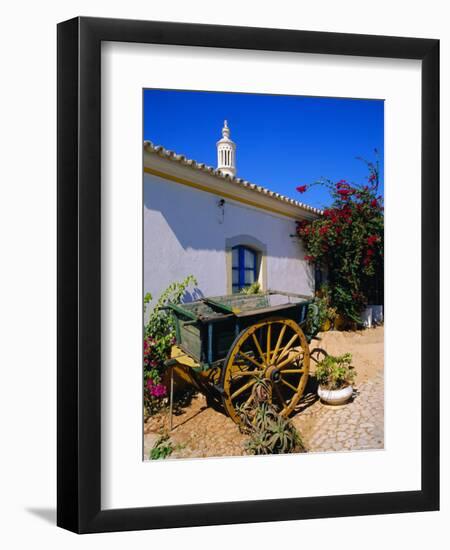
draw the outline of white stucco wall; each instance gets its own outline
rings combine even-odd
[[[227,267],[225,247],[226,240],[241,235],[249,235],[262,242],[266,248],[266,287],[305,294],[313,294],[314,280],[312,269],[303,259],[304,252],[298,239],[289,235],[295,233],[295,220],[226,199],[223,210],[217,205],[221,197],[145,173],[144,178],[144,292],[150,292],[155,299],[172,281],[178,281],[191,274],[198,279],[198,288],[194,297],[227,294]]]

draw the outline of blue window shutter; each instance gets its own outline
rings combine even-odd
[[[242,245],[237,246],[233,247],[233,251],[237,251],[233,255],[232,270],[238,274],[238,280],[236,284],[236,277],[234,277],[234,281],[232,281],[232,287],[233,291],[239,291],[243,288],[248,286],[252,283],[246,282],[246,278],[255,282],[257,281],[257,253],[253,250]],[[248,260],[248,254],[252,255],[249,263]],[[251,277],[246,277],[246,275],[251,271]],[[252,267],[247,267],[250,262],[251,266]],[[247,265],[246,262],[246,252],[247,254]],[[237,266],[235,262],[237,259]]]
[[[244,253],[244,247],[240,246],[239,249],[239,288],[241,289],[245,283],[245,274]]]

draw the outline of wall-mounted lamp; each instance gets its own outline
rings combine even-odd
[[[218,220],[219,223],[222,224],[224,223],[225,207],[225,201],[224,199],[220,199],[217,203],[217,205],[219,209],[220,212]]]

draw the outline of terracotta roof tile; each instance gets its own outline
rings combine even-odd
[[[195,160],[186,158],[184,155],[178,154],[159,145],[155,145],[149,141],[144,141],[144,150],[146,151],[185,165],[195,170],[207,172],[217,177],[227,180],[231,183],[239,185],[252,190],[258,193],[268,195],[279,201],[289,203],[309,212],[315,213],[319,215],[322,214],[322,210],[285,196],[273,191],[240,178],[221,173],[220,171],[203,163],[199,163]]]

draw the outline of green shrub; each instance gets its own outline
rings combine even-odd
[[[261,290],[260,283],[256,281],[249,286],[241,289],[240,293],[248,295],[257,294],[261,293]]]
[[[150,314],[144,329],[144,405],[146,416],[154,413],[161,409],[168,390],[161,382],[165,362],[170,356],[171,348],[175,341],[175,327],[172,315],[163,308],[169,303],[179,303],[188,287],[197,284],[196,278],[191,275],[180,282],[174,282],[162,293]],[[153,296],[148,293],[144,296],[144,313]]]
[[[255,401],[252,406],[245,406],[245,404],[238,408],[238,413],[243,421],[242,432],[249,434],[249,438],[245,444],[245,449],[248,454],[257,455],[280,454],[300,452],[305,452],[305,448],[300,434],[290,420],[282,417],[270,403],[265,401]],[[261,384],[264,390],[262,393],[267,395],[268,389],[265,383],[261,381],[256,384]]]
[[[304,452],[304,446],[300,434],[289,420],[279,415],[269,403],[263,402],[256,407],[254,417],[254,422],[249,439],[245,445],[246,451],[250,454],[256,455],[281,454],[299,452]]]
[[[307,314],[305,326],[305,334],[311,338],[317,334],[321,329],[323,325],[328,318],[328,306],[326,300],[323,298],[315,297],[312,303],[309,304]]]
[[[164,459],[171,455],[174,450],[173,444],[170,440],[170,436],[167,434],[162,434],[157,440],[151,449],[149,457],[151,460],[155,460]]]
[[[345,386],[353,384],[356,377],[356,369],[351,365],[352,357],[351,353],[347,353],[340,356],[335,356],[329,355],[325,356],[323,360],[318,363],[315,373],[316,379],[319,384],[326,389],[331,390],[335,390]]]
[[[336,315],[336,308],[331,306],[331,294],[328,285],[324,284],[317,292],[313,302],[309,304],[308,309],[305,326],[305,333],[310,339],[323,329],[322,328],[326,321],[330,321],[331,325],[333,325]]]

